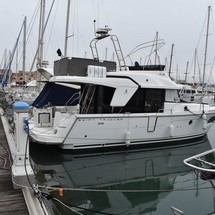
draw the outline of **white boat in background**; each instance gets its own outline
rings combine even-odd
[[[197,88],[194,88],[188,85],[181,85],[182,88],[181,89],[179,92],[180,98],[184,101],[188,102],[201,103],[205,104],[214,105],[215,103],[215,95],[213,91],[209,91],[209,90],[203,92]]]
[[[142,66],[127,67],[125,63],[117,37],[100,30],[100,35],[93,40],[95,44],[90,43],[95,61],[98,59],[96,44],[100,39],[110,36],[114,44],[118,60],[119,68],[114,71],[108,71],[107,67],[103,66],[98,66],[90,64],[85,67],[80,63],[84,69],[80,75],[64,75],[51,77],[38,98],[34,102],[33,116],[29,121],[30,136],[34,141],[45,144],[56,144],[62,148],[67,149],[83,149],[113,147],[146,145],[156,143],[160,145],[167,143],[174,144],[178,141],[183,140],[200,138],[206,135],[208,130],[215,119],[215,108],[205,104],[189,103],[180,101],[179,91],[181,87],[170,79],[166,71],[162,71],[144,70]],[[68,59],[67,64],[72,64],[73,59]],[[77,73],[77,69],[73,72]]]

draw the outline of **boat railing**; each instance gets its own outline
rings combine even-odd
[[[215,149],[211,149],[211,150],[206,151],[202,153],[192,156],[188,158],[187,158],[183,161],[186,166],[190,167],[195,170],[202,171],[204,172],[215,173],[215,163],[210,162],[205,160],[204,157],[215,152]]]

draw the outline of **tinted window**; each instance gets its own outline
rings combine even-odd
[[[123,112],[139,113],[148,112],[158,112],[163,109],[163,106],[165,98],[165,90],[159,89],[139,89],[130,100],[123,109]]]

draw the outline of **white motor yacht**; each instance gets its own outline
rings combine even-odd
[[[29,121],[30,136],[34,141],[45,144],[56,144],[65,149],[82,149],[144,145],[155,144],[164,145],[165,143],[174,144],[178,141],[192,139],[201,138],[206,135],[208,130],[215,119],[215,108],[205,104],[189,103],[180,101],[179,91],[181,86],[172,81],[166,71],[156,70],[137,65],[132,67],[127,67],[124,60],[117,37],[112,35],[106,35],[106,31],[100,31],[100,36],[93,40],[95,43],[91,43],[94,60],[84,66],[81,58],[79,64],[79,68],[82,68],[81,75],[77,75],[77,61],[75,64],[74,74],[70,75],[62,72],[60,75],[55,75],[49,79],[47,84],[33,104],[33,116]],[[118,58],[119,67],[114,70],[102,65],[98,60],[98,53],[96,48],[96,44],[100,39],[110,36],[114,44]],[[73,60],[78,59],[68,59],[67,65],[63,66],[59,63],[61,70],[68,71],[68,65],[72,65]],[[94,61],[97,61],[97,66]]]

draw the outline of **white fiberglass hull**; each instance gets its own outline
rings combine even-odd
[[[65,115],[58,124],[54,124],[50,127],[36,127],[30,121],[30,134],[33,140],[45,144],[56,144],[65,149],[82,149],[95,148],[119,146],[124,146],[165,142],[185,140],[200,137],[206,135],[211,123],[208,123],[202,116],[202,114],[193,115],[188,112],[187,114],[166,114],[162,113],[156,114],[85,114],[82,115],[78,114],[69,114]],[[207,114],[207,119],[210,119],[214,114]]]

